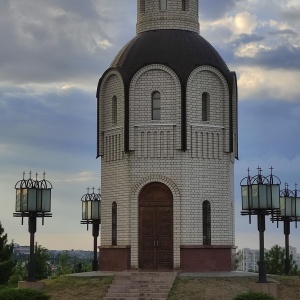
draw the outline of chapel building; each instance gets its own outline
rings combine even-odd
[[[198,10],[198,0],[137,0],[137,15],[136,36],[123,47],[100,79],[97,87],[98,111],[98,155],[101,159],[101,227],[100,270],[153,269],[157,270],[176,269],[187,271],[229,271],[233,269],[235,246],[234,213],[234,163],[237,156],[237,82],[235,73],[230,71],[220,55],[199,33]]]

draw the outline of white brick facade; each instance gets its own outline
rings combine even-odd
[[[136,30],[137,34],[146,31],[150,30],[163,29],[175,29],[188,30],[193,31],[199,33],[198,10],[198,0],[185,0],[185,9],[183,12],[182,0],[167,0],[167,10],[160,10],[160,0],[137,0],[137,23]]]
[[[161,182],[169,187],[173,195],[173,268],[180,268],[180,246],[203,245],[202,204],[207,199],[211,205],[211,245],[221,245],[234,246],[234,158],[237,154],[237,111],[236,107],[237,95],[234,87],[232,97],[232,126],[230,119],[230,88],[224,75],[216,68],[206,65],[196,67],[190,75],[186,85],[186,151],[182,151],[182,83],[176,73],[166,65],[152,64],[140,68],[131,79],[128,89],[129,108],[127,114],[125,107],[126,87],[118,70],[108,70],[101,80],[98,96],[99,102],[99,154],[101,158],[102,203],[101,246],[112,246],[112,202],[117,201],[117,245],[130,246],[131,268],[138,268],[139,230],[139,193],[146,184],[152,182]],[[195,31],[198,23],[198,0],[187,1],[187,20],[183,18],[176,19],[181,8],[181,0],[168,0],[168,22],[156,15],[160,13],[158,0],[145,0],[145,13],[141,12],[141,1],[138,1],[138,14],[137,33],[155,28],[160,29],[170,26]],[[161,120],[151,120],[151,94],[156,91],[161,93]],[[209,94],[209,121],[202,121],[202,112],[201,97],[204,92]],[[115,95],[117,99],[117,124],[112,124],[112,99]],[[129,152],[124,149],[126,118],[128,118]],[[233,145],[229,144],[231,133],[233,137]]]

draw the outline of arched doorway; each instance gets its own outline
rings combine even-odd
[[[141,191],[139,197],[139,267],[143,269],[173,269],[173,196],[171,190],[164,184],[157,182],[153,182],[146,185]]]

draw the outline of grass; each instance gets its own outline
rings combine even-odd
[[[175,281],[172,289],[167,300],[214,300],[218,299],[223,300],[231,300],[236,296],[244,292],[249,291],[249,287],[252,283],[257,281],[257,277],[211,278],[178,277]],[[55,279],[50,279],[43,281],[46,283],[45,292],[51,296],[51,300],[85,300],[102,299],[114,277],[101,277],[81,278],[62,276]],[[291,300],[300,299],[300,277],[283,277],[273,277],[274,281],[278,282],[278,300]]]
[[[91,300],[96,299],[98,300],[103,298],[107,290],[113,279],[113,277],[100,277],[80,278],[64,276],[62,276],[52,279],[42,280],[45,282],[46,286],[44,290],[51,296],[51,300],[62,300],[60,299],[69,300]]]
[[[218,299],[227,300],[231,300],[238,295],[249,290],[250,285],[257,281],[257,278],[253,277],[242,277],[236,278],[177,278],[169,295],[168,300],[214,300]],[[282,277],[276,277],[270,278],[270,281],[277,282],[278,284],[278,300],[291,300],[300,299],[300,278],[296,276],[285,277],[281,276]]]

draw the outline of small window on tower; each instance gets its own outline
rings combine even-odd
[[[114,201],[112,204],[112,245],[117,245],[117,203]]]
[[[145,0],[140,0],[140,13],[145,13]]]
[[[166,11],[167,9],[167,0],[160,0],[160,10],[162,11]]]
[[[182,11],[186,11],[186,0],[182,0]]]
[[[203,226],[203,245],[210,245],[211,243],[211,206],[210,202],[206,200],[206,201],[203,202],[202,207]]]
[[[208,121],[209,119],[209,94],[205,92],[205,93],[202,94],[202,121]]]
[[[117,124],[117,97],[115,96],[113,96],[112,101],[112,124]]]
[[[161,97],[159,92],[154,92],[152,95],[152,120],[160,120],[161,118]]]

